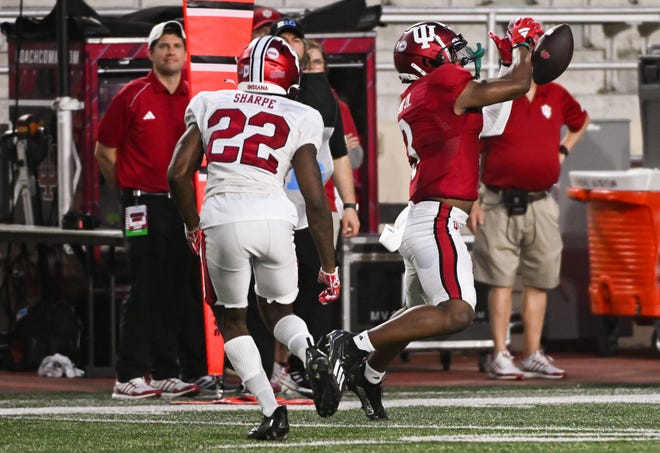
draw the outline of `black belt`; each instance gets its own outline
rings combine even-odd
[[[544,199],[549,195],[549,191],[543,191],[539,192],[527,192],[527,198],[528,202],[532,202]],[[503,195],[503,196],[508,192],[512,190],[519,190],[517,189],[504,189],[490,186],[486,186],[487,189],[492,192]]]
[[[121,191],[122,197],[129,197],[137,198],[147,196],[154,196],[171,198],[170,192],[147,192],[142,190],[136,189],[125,189]]]

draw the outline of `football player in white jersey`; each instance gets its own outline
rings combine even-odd
[[[317,411],[323,418],[335,413],[341,396],[340,388],[328,365],[328,358],[317,349],[304,321],[292,313],[292,303],[298,294],[296,258],[292,232],[297,221],[296,208],[285,194],[283,185],[286,174],[294,168],[304,196],[310,227],[321,261],[319,277],[328,287],[318,296],[322,300],[339,298],[340,286],[334,257],[332,220],[316,160],[323,129],[321,117],[316,110],[286,97],[292,87],[298,83],[300,75],[298,59],[292,48],[280,38],[265,36],[253,40],[238,59],[238,89],[199,93],[191,100],[185,115],[187,129],[177,145],[168,173],[172,195],[185,223],[191,246],[201,254],[217,298],[214,309],[219,329],[225,341],[225,352],[243,383],[259,402],[264,416],[262,423],[248,433],[249,439],[268,440],[285,438],[289,429],[286,406],[279,406],[262,365],[259,351],[247,328],[246,317],[250,279],[254,271],[256,293],[264,299],[259,306],[261,316],[276,338],[305,363],[313,389]],[[206,156],[208,174],[203,205],[199,216],[196,209],[193,176]]]

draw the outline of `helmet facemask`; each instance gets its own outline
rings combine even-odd
[[[461,34],[458,34],[457,36],[447,48],[452,58],[452,62],[457,63],[464,67],[474,61],[475,67],[475,72],[474,79],[480,79],[481,59],[485,53],[485,49],[482,48],[481,43],[476,44],[477,48],[474,50],[468,46],[468,42],[463,38]]]

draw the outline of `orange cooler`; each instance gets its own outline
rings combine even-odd
[[[618,190],[626,185],[613,183],[608,189],[598,188],[571,187],[567,189],[568,197],[577,200],[587,202],[587,210],[590,274],[589,292],[592,313],[602,315],[615,315],[641,317],[660,317],[660,263],[659,259],[660,219],[660,191],[642,190]]]

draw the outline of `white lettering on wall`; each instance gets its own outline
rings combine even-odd
[[[56,49],[21,49],[19,53],[19,64],[44,65],[58,65],[58,53]],[[69,63],[75,65],[80,64],[80,50],[69,50]]]

